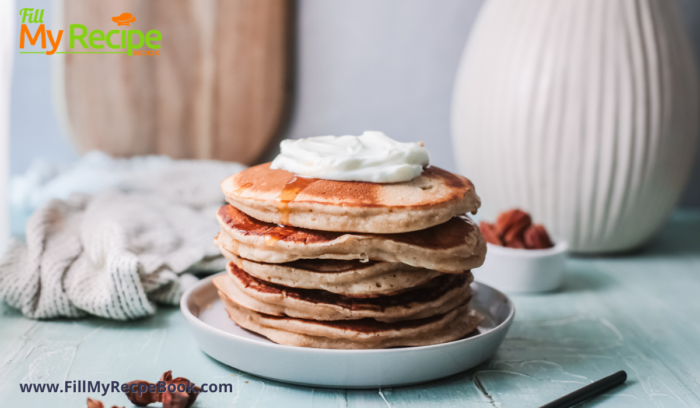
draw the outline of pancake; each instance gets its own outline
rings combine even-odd
[[[363,234],[321,231],[278,225],[259,221],[230,205],[224,205],[217,211],[217,218],[223,230],[217,238],[219,246],[236,255],[254,261],[268,263],[284,263],[304,259],[342,259],[347,260],[358,259],[400,263],[447,273],[458,273],[478,267],[483,263],[486,251],[486,244],[477,227],[472,220],[465,216],[455,217],[444,223],[424,230],[399,234]]]
[[[404,291],[423,284],[440,275],[440,272],[410,266],[405,264],[371,261],[363,262],[359,260],[335,260],[317,259],[301,260],[283,264],[274,264],[255,262],[239,257],[220,246],[221,251],[225,258],[251,275],[268,282],[288,287],[323,290],[351,297],[363,298],[397,294]],[[220,241],[215,240],[218,246]]]
[[[305,319],[320,320],[351,320],[367,318],[388,322],[411,319],[419,319],[445,313],[466,302],[471,296],[470,282],[474,279],[470,273],[458,275],[442,275],[415,289],[393,296],[358,299],[319,290],[291,288],[263,281],[250,275],[230,262],[227,266],[228,274],[214,278],[214,285],[228,297],[240,305],[257,312],[277,316],[286,316]]]
[[[483,318],[474,311],[470,311],[466,303],[444,314],[424,319],[403,321],[394,323],[384,323],[369,319],[346,321],[330,321],[323,322],[262,314],[238,305],[223,293],[219,292],[230,318],[240,326],[264,336],[276,343],[293,346],[335,349],[374,349],[405,346],[422,346],[443,343],[463,338],[475,330]]]
[[[426,168],[421,175],[407,182],[386,184],[363,182],[351,182],[304,178],[283,170],[270,170],[270,162],[245,170],[224,180],[221,186],[228,202],[252,217],[267,222],[318,230],[368,233],[399,233],[421,230],[446,222],[455,216],[470,212],[475,213],[481,204],[473,185],[468,179],[433,166]]]

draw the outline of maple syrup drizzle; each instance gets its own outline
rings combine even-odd
[[[253,183],[247,183],[237,188],[233,193],[233,195],[237,197],[239,196],[245,191],[253,185]]]
[[[284,239],[291,235],[295,232],[293,227],[283,226],[277,226],[267,233],[265,235],[265,244],[268,246],[273,246],[276,242]]]
[[[295,200],[298,195],[306,188],[318,180],[313,178],[305,178],[293,175],[291,179],[289,180],[280,194],[275,200],[277,203],[277,207],[280,213],[279,223],[283,225],[289,225],[289,217],[290,213],[289,208],[289,203]]]

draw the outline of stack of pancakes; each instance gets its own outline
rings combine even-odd
[[[434,167],[426,168],[421,175],[407,182],[387,184],[337,181],[303,178],[283,170],[271,170],[268,162],[231,176],[221,184],[229,204],[220,208],[217,215],[221,228],[215,242],[229,262],[227,274],[213,279],[229,315],[238,325],[281,344],[325,348],[379,348],[436,344],[463,338],[476,329],[482,317],[469,309],[472,275],[469,270],[483,264],[486,246],[478,228],[464,213],[478,210],[480,201],[468,179]]]

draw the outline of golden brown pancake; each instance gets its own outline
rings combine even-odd
[[[470,311],[466,303],[446,313],[422,319],[385,323],[370,319],[335,321],[319,321],[280,316],[274,316],[256,312],[241,306],[221,292],[219,293],[230,318],[242,327],[264,336],[276,343],[293,346],[334,349],[374,349],[407,346],[422,346],[443,343],[464,338],[476,330],[483,317],[474,311]]]
[[[397,234],[364,234],[321,231],[273,224],[259,221],[229,204],[218,209],[217,218],[223,230],[216,239],[219,246],[236,255],[253,261],[269,263],[282,263],[295,261],[301,259],[357,259],[404,263],[413,266],[449,273],[458,273],[481,266],[486,252],[486,244],[477,227],[467,216],[455,217],[442,224],[420,231]]]
[[[387,322],[411,319],[418,319],[445,313],[468,301],[471,296],[470,284],[473,278],[470,273],[455,275],[442,275],[423,285],[397,295],[372,298],[353,298],[321,290],[291,288],[267,282],[252,276],[230,262],[227,267],[229,274],[215,277],[213,281],[216,287],[228,297],[240,305],[263,314],[318,320],[352,320],[366,318]]]
[[[398,233],[421,230],[446,222],[455,216],[470,212],[475,213],[481,204],[473,185],[468,179],[433,166],[426,168],[421,175],[407,182],[384,184],[364,182],[353,182],[303,178],[283,170],[271,170],[268,163],[247,169],[222,181],[222,189],[229,203],[252,217],[267,222],[318,230],[368,233]]]
[[[373,261],[314,259],[307,259],[281,264],[275,264],[256,262],[239,257],[220,246],[223,256],[237,266],[253,276],[269,282],[288,287],[323,290],[351,297],[365,298],[386,295],[393,295],[423,284],[440,275],[440,272],[414,267],[401,263],[393,263]]]

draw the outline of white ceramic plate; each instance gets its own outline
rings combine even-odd
[[[268,379],[308,386],[344,388],[371,388],[409,385],[433,380],[452,375],[476,366],[493,355],[503,340],[513,320],[515,311],[512,302],[504,294],[484,284],[474,283],[471,305],[486,318],[478,328],[479,334],[465,339],[438,345],[374,350],[341,350],[294,347],[276,344],[263,337],[243,329],[230,320],[209,277],[200,282],[184,294],[181,301],[181,309],[200,348],[214,359],[243,371]]]

